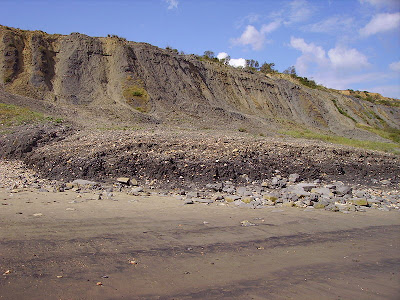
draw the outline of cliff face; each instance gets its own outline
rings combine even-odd
[[[284,76],[269,76],[244,70],[238,70],[212,61],[201,61],[192,55],[181,55],[143,43],[129,42],[118,37],[96,38],[76,33],[67,36],[59,35],[51,35],[36,31],[26,31],[0,26],[0,88],[9,93],[21,95],[74,111],[79,115],[81,111],[89,112],[92,117],[102,116],[122,122],[151,121],[155,122],[190,123],[203,126],[216,126],[242,124],[263,128],[276,129],[283,124],[308,128],[316,128],[346,135],[354,133],[368,135],[366,131],[356,128],[356,123],[382,127],[383,123],[396,128],[400,127],[400,113],[398,107],[379,105],[350,96],[327,90],[310,89]]]

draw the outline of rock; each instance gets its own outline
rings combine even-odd
[[[194,204],[194,201],[191,199],[187,199],[184,201],[184,205],[190,204]]]
[[[49,192],[47,189],[41,188],[37,191],[47,193]]]
[[[127,177],[119,177],[118,179],[117,177],[117,182],[122,183],[120,184],[130,185],[131,179]]]
[[[348,200],[347,201],[347,202],[355,205],[362,206],[367,206],[368,204],[368,202],[366,198],[353,198]]]
[[[298,188],[298,189],[302,189],[307,192],[310,192],[312,189],[318,187],[314,184],[310,183],[299,183],[294,186]]]
[[[370,198],[372,199],[367,199],[368,205],[370,206],[377,205],[378,205],[382,202],[378,199],[374,199]]]
[[[253,206],[251,204],[247,203],[244,202],[240,200],[236,200],[235,202],[234,200],[234,204],[239,207],[242,208],[253,208]]]
[[[36,213],[32,215],[36,217],[43,216],[43,214],[41,213]]]
[[[131,191],[133,193],[138,193],[143,192],[144,189],[141,187],[134,187],[136,188],[132,188]]]
[[[326,204],[321,202],[318,202],[314,203],[313,207],[316,209],[321,209],[326,207]]]
[[[298,182],[300,178],[300,175],[295,173],[294,174],[290,174],[288,178],[289,182],[294,183]]]
[[[215,194],[210,198],[214,201],[221,201],[225,198],[224,197],[221,193],[217,193]]]
[[[240,222],[241,226],[247,227],[250,226],[254,226],[257,224],[252,223],[247,220],[242,221]]]
[[[240,197],[236,195],[227,195],[225,196],[224,197],[225,201],[228,202],[233,202],[239,199],[240,199]]]
[[[279,199],[278,198],[275,194],[267,193],[265,194],[263,194],[263,199],[268,200],[274,202],[275,202]]]
[[[288,202],[284,202],[282,205],[282,207],[293,207],[294,206],[294,202],[290,201],[286,201]]]
[[[378,210],[385,211],[386,211],[386,212],[391,210],[389,206],[385,205],[382,205],[382,206],[378,208]]]
[[[186,194],[187,198],[195,198],[199,197],[199,193],[196,191],[191,191],[193,192],[189,192]]]
[[[311,189],[311,193],[312,193],[328,196],[328,197],[333,196],[333,194],[330,190],[330,189],[322,187],[320,188],[315,188]]]
[[[245,187],[238,187],[236,190],[236,194],[238,194],[240,196],[244,197],[251,196],[252,194],[252,192]]]
[[[266,181],[262,182],[261,187],[265,188],[269,186],[268,182],[264,182]]]
[[[241,201],[245,203],[249,203],[254,200],[254,197],[243,197]]]
[[[73,187],[80,186],[92,186],[98,184],[97,182],[81,179],[77,179],[73,181],[72,182]]]
[[[213,200],[209,199],[193,198],[191,199],[195,202],[202,203],[210,204],[214,202]]]
[[[335,204],[332,203],[328,204],[325,208],[325,210],[327,210],[335,212],[339,211],[339,209]]]
[[[334,195],[335,194],[338,196],[350,195],[352,192],[352,188],[348,186],[343,185],[336,187],[336,190],[334,191]]]
[[[272,178],[271,185],[271,187],[278,188],[282,188],[286,187],[287,181],[287,179],[282,177],[278,175],[278,176]]]
[[[218,192],[222,191],[223,185],[222,183],[216,183],[214,184],[207,184],[206,187],[207,188],[215,191]]]

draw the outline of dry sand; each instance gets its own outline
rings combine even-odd
[[[226,205],[182,205],[183,201],[169,196],[132,196],[114,192],[114,200],[101,200],[93,193],[78,194],[71,191],[57,193],[29,190],[13,193],[0,187],[0,276],[0,299],[249,299],[400,299],[400,220],[398,211],[383,212],[375,210],[346,214],[317,210],[310,212],[295,208],[248,210]],[[243,227],[239,224],[245,219],[258,226]]]

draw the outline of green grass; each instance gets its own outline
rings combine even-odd
[[[26,125],[24,124],[44,123],[49,122],[58,123],[62,123],[63,119],[59,118],[55,118],[46,116],[40,113],[32,111],[27,108],[22,107],[8,104],[0,103],[0,131],[4,133],[9,131],[13,126]]]
[[[356,123],[356,120],[345,112],[337,103],[337,100],[336,99],[332,99],[332,101],[334,105],[339,112],[341,114],[348,118],[349,118]]]
[[[372,127],[367,125],[359,124],[357,124],[357,127],[367,130],[380,136],[386,139],[392,140],[394,142],[400,144],[400,130],[387,126],[383,128]]]
[[[0,127],[6,127],[32,123],[41,122],[48,120],[43,114],[29,110],[29,109],[13,105],[5,104],[0,102]]]
[[[330,135],[318,133],[307,130],[287,130],[285,131],[280,131],[280,133],[291,136],[297,138],[302,138],[315,140],[319,140],[336,144],[344,145],[354,147],[380,151],[396,153],[400,153],[400,144],[394,143],[390,143],[371,141],[358,140],[334,135]]]

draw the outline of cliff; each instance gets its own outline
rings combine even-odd
[[[182,55],[144,43],[131,42],[119,37],[91,37],[77,33],[66,35],[53,35],[38,31],[28,31],[0,26],[0,102],[10,102],[11,95],[19,95],[22,104],[48,110],[50,106],[61,115],[84,126],[98,125],[103,122],[109,124],[129,124],[145,122],[216,128],[221,127],[243,127],[250,131],[267,132],[293,128],[311,129],[364,139],[379,138],[364,128],[400,128],[400,108],[395,105],[383,105],[325,88],[311,89],[297,81],[282,74],[272,75],[237,69],[212,61],[203,60],[193,55]]]

